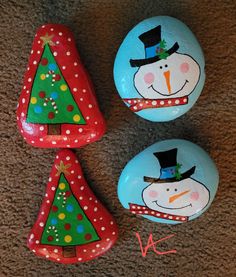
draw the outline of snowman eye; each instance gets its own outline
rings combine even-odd
[[[161,69],[164,67],[160,66],[160,70]]]
[[[169,188],[167,188],[166,191],[169,191]]]
[[[177,188],[175,188],[174,191],[177,191]]]
[[[167,68],[168,66],[166,63],[165,67]]]

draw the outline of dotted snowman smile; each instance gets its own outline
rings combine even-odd
[[[158,206],[162,208],[167,209],[173,210],[182,209],[190,206],[191,208],[192,206],[192,204],[191,203],[185,206],[176,208],[165,207],[158,204],[156,199],[155,201],[151,201],[154,203]]]
[[[185,82],[181,88],[175,92],[170,94],[171,95],[167,95],[160,92],[156,90],[153,86],[154,85],[149,86],[148,89],[152,88],[150,89],[152,89],[157,93],[163,96],[167,96],[174,95],[181,91],[182,89],[183,91],[183,89],[189,81],[187,80],[185,80]]]

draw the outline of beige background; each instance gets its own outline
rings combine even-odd
[[[235,141],[236,119],[235,46],[236,42],[235,1],[147,1],[122,0],[100,1],[96,0],[78,1],[43,1],[12,1],[0,0],[0,136],[0,167],[1,171],[0,188],[0,276],[156,276],[236,276],[235,261],[235,229],[236,163],[235,159],[236,145]],[[119,226],[121,234],[118,242],[106,255],[88,263],[65,266],[38,258],[26,248],[26,238],[36,218],[56,151],[51,149],[36,149],[26,144],[18,132],[16,125],[15,109],[22,84],[23,77],[36,28],[47,22],[62,23],[68,25],[74,33],[81,57],[89,72],[93,81],[101,109],[107,121],[108,131],[101,141],[94,143],[76,151],[83,167],[85,175],[91,187],[115,217]],[[148,122],[138,117],[126,108],[119,97],[114,86],[112,72],[115,55],[122,40],[130,29],[142,20],[155,15],[170,15],[184,21],[196,35],[205,53],[207,78],[204,90],[196,105],[187,114],[172,122],[160,124]],[[217,196],[208,212],[198,219],[183,225],[169,226],[153,223],[141,218],[133,217],[121,207],[116,193],[118,179],[122,169],[132,157],[156,141],[170,138],[184,138],[196,143],[208,151],[218,166],[221,180]],[[162,250],[177,248],[177,254],[166,256],[157,256],[152,251],[143,259],[135,235],[136,231],[140,232],[143,241],[147,241],[150,231],[156,240],[171,233],[177,235],[162,245]]]

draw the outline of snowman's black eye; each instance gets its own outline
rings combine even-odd
[[[176,191],[177,191],[176,187],[175,190]]]
[[[165,67],[168,67],[167,63],[166,65],[165,63]]]
[[[160,70],[161,69],[164,67],[160,66]]]
[[[169,188],[167,188],[166,191],[169,191]]]

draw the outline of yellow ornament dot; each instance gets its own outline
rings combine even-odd
[[[37,98],[35,97],[31,97],[31,104],[36,104],[37,102]]]
[[[63,84],[60,86],[60,88],[62,91],[66,91],[67,89],[67,85]]]
[[[64,213],[60,213],[58,216],[59,219],[63,220],[65,218],[65,214]]]
[[[67,235],[64,237],[64,241],[68,243],[72,241],[72,237],[69,235]]]
[[[40,77],[41,80],[45,80],[46,77],[45,74],[41,74]]]
[[[79,122],[80,120],[80,116],[77,114],[76,113],[73,117],[73,119],[75,122]]]
[[[62,190],[66,189],[65,188],[65,184],[64,183],[60,183],[59,185],[59,189]]]

